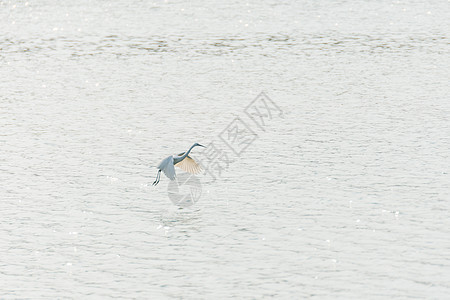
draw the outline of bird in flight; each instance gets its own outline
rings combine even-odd
[[[187,172],[194,174],[200,173],[202,169],[198,163],[188,155],[195,146],[206,147],[202,145],[197,143],[196,143],[191,146],[187,152],[183,152],[177,155],[172,155],[162,160],[160,164],[157,166],[158,172],[155,180],[152,185],[156,186],[160,180],[160,174],[162,170],[166,176],[171,180],[174,180],[176,175],[174,166],[176,166]]]

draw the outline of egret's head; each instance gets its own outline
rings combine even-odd
[[[195,143],[195,146],[197,146],[206,147],[198,143]]]

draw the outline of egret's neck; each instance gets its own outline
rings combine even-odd
[[[190,148],[180,159],[180,161],[187,157],[191,151],[196,145],[194,143]]]

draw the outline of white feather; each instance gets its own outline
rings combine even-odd
[[[175,165],[176,166],[180,168],[186,172],[193,174],[199,174],[202,170],[202,169],[198,163],[190,157],[188,156],[185,158],[180,162]]]
[[[163,171],[166,176],[171,180],[174,180],[176,176],[175,170],[173,162],[173,156],[168,156],[170,157],[165,158],[158,166],[159,169]]]

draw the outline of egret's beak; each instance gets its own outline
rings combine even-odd
[[[200,144],[198,144],[198,146],[205,147],[206,149],[206,147]]]

